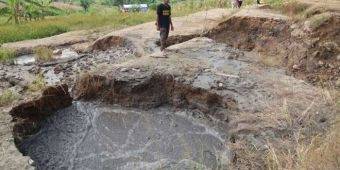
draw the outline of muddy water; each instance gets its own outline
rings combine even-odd
[[[127,109],[116,106],[105,106],[101,104],[88,103],[84,102],[76,102],[70,107],[59,111],[42,124],[42,130],[34,136],[24,142],[21,146],[21,150],[33,159],[38,169],[193,169],[197,168],[204,169],[223,169],[228,161],[228,149],[225,145],[226,134],[220,133],[217,127],[214,128],[204,124],[199,120],[193,117],[194,113],[187,111],[172,111],[166,106],[146,111],[134,109]]]

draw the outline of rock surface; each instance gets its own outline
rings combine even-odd
[[[209,169],[232,167],[232,161],[238,152],[229,148],[237,140],[243,140],[265,151],[266,140],[284,140],[279,137],[292,133],[289,129],[282,129],[280,125],[270,124],[260,117],[274,113],[281,113],[284,106],[288,113],[298,115],[298,124],[308,125],[305,115],[300,113],[306,112],[316,120],[329,120],[334,112],[323,99],[321,90],[287,75],[281,69],[260,67],[253,56],[207,38],[196,38],[189,41],[169,47],[166,52],[167,58],[157,58],[145,56],[116,65],[110,68],[102,69],[97,73],[85,76],[79,79],[73,91],[75,97],[86,102],[77,102],[71,107],[59,111],[47,120],[41,123],[42,127],[40,131],[31,137],[24,140],[19,147],[23,153],[28,154],[37,164],[41,169],[69,167],[80,169],[87,167],[94,169],[112,168],[129,169],[153,169],[158,165],[165,169],[195,167],[203,167]],[[317,128],[323,128],[323,124],[312,129],[311,134]],[[196,121],[201,122],[205,125],[194,125]],[[184,119],[176,115],[187,115]],[[187,119],[193,120],[191,122],[183,123]],[[311,102],[315,100],[319,103]]]

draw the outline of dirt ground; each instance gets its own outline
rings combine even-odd
[[[73,86],[79,72],[92,71],[113,81],[129,79],[127,87],[141,87],[160,87],[160,91],[168,88],[157,82],[148,82],[155,75],[163,74],[177,77],[176,81],[189,86],[194,89],[198,88],[216,94],[220,97],[213,97],[214,101],[218,101],[218,105],[211,105],[210,99],[195,95],[197,92],[181,92],[180,99],[174,98],[175,103],[182,100],[183,96],[188,95],[187,104],[194,105],[199,109],[208,110],[210,106],[219,108],[226,105],[228,109],[228,115],[221,114],[211,115],[214,119],[220,119],[228,123],[230,139],[228,144],[233,151],[230,157],[231,167],[244,169],[249,168],[260,169],[276,160],[270,159],[266,160],[258,158],[258,154],[268,154],[268,147],[270,156],[287,155],[301,140],[308,142],[316,135],[322,134],[329,128],[337,112],[336,89],[340,87],[339,77],[340,73],[340,60],[338,48],[339,26],[337,8],[340,1],[327,2],[331,18],[314,31],[306,31],[304,22],[294,22],[289,16],[270,9],[261,9],[261,7],[250,7],[239,10],[215,9],[198,13],[184,17],[174,18],[175,31],[169,36],[169,47],[166,55],[160,54],[156,42],[159,36],[157,31],[150,31],[155,29],[154,22],[144,24],[112,32],[102,36],[103,32],[95,32],[81,31],[68,33],[43,39],[4,44],[4,47],[14,48],[23,54],[31,52],[34,47],[47,44],[52,47],[69,46],[80,53],[84,52],[93,55],[71,62],[49,66],[34,65],[28,66],[1,66],[8,70],[17,70],[35,76],[40,70],[45,78],[52,74],[63,76],[56,84],[64,83]],[[11,131],[13,125],[10,121],[11,117],[7,114],[11,106],[1,108],[4,113],[0,113],[1,156],[0,169],[30,169],[27,157],[23,157],[15,147]],[[128,104],[123,102],[139,101],[140,97],[131,93],[132,99],[119,94],[112,99],[119,103]],[[149,97],[151,104],[162,96],[150,88],[146,91],[151,92]],[[311,85],[321,81],[330,83],[330,90]],[[13,78],[20,82],[27,81],[24,76],[19,75]],[[3,70],[0,74],[9,77],[13,76]],[[171,94],[177,92],[171,88],[176,86],[171,84],[170,88]],[[271,152],[287,150],[287,152],[274,154]],[[321,2],[307,1],[319,6]],[[15,83],[14,87],[20,86],[24,83]],[[27,92],[23,98],[30,98]],[[182,85],[177,88],[185,90]],[[290,167],[285,163],[282,167]],[[257,160],[255,163],[248,160]],[[204,36],[209,38],[199,38]]]

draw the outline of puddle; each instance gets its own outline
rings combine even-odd
[[[131,109],[122,108],[118,106],[109,106],[98,104],[83,102],[76,102],[70,107],[59,111],[42,123],[41,131],[32,137],[24,141],[20,147],[21,151],[31,157],[35,162],[36,168],[41,169],[141,169],[222,169],[228,161],[228,149],[225,145],[226,134],[201,122],[194,119],[188,111],[173,111],[166,106],[149,110]]]
[[[23,55],[16,58],[15,57],[14,64],[19,65],[29,65],[34,64],[36,60],[35,59],[34,54],[31,54],[27,55]]]
[[[35,55],[36,54],[29,54],[25,55],[19,56],[14,60],[14,64],[19,65],[31,65],[35,63],[36,62]],[[58,61],[59,60],[61,60],[73,58],[77,58],[79,55],[78,53],[69,49],[65,49],[63,50],[59,49],[61,52],[61,54],[57,54],[53,56],[54,59]]]

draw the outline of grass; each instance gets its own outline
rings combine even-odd
[[[0,63],[5,63],[13,61],[13,60],[16,56],[14,51],[9,49],[1,48],[0,49]]]
[[[60,16],[47,17],[42,20],[26,22],[19,25],[11,24],[0,24],[0,44],[3,43],[14,42],[23,40],[43,38],[74,30],[91,29],[100,27],[107,26],[117,29],[139,24],[155,20],[155,11],[151,10],[145,13],[124,13],[120,12],[117,8],[109,8],[97,9],[97,6],[96,9],[92,9],[89,13],[84,13],[80,12],[74,13],[68,15]],[[228,4],[221,4],[217,3],[213,0],[205,0],[200,3],[191,3],[187,2],[178,4],[173,7],[173,12],[174,16],[181,16],[185,15],[206,9],[223,6]],[[5,17],[0,17],[0,22],[5,20]]]
[[[0,107],[7,105],[18,99],[18,94],[14,93],[12,90],[8,89],[6,90],[1,94],[0,95]]]
[[[38,62],[42,62],[51,61],[53,58],[53,50],[47,47],[41,46],[42,47],[38,47],[34,49],[35,57]]]
[[[281,11],[286,14],[290,16],[299,16],[303,15],[306,10],[307,10],[309,6],[306,4],[297,2],[296,0],[292,0],[294,1],[290,1],[282,5],[280,11]]]
[[[312,30],[315,30],[321,26],[330,19],[331,19],[332,16],[331,13],[327,12],[326,13],[318,14],[313,16],[308,20],[310,23],[310,25],[309,25]]]
[[[262,141],[260,146],[242,135],[248,134],[236,134],[234,138],[229,145],[235,154],[237,159],[233,160],[234,169],[260,169],[277,170],[286,169],[291,170],[295,169],[299,170],[316,169],[340,169],[340,134],[339,130],[340,126],[340,115],[338,114],[340,110],[340,92],[332,88],[324,88],[319,94],[320,100],[316,101],[308,95],[302,98],[301,97],[284,99],[283,102],[276,107],[271,108],[272,111],[265,113],[258,113],[255,115],[250,115],[246,113],[236,115],[237,121],[244,123],[248,120],[251,125],[248,131],[256,136],[257,141]],[[326,113],[321,114],[316,112],[316,109],[327,106],[331,109]],[[299,102],[307,103],[301,111],[295,109],[299,107],[294,104]],[[325,117],[325,122],[321,122],[321,117]],[[270,134],[263,136],[264,138],[260,137],[266,133]]]
[[[46,83],[44,79],[43,75],[38,75],[34,81],[32,82],[33,83],[29,85],[27,90],[30,92],[35,92],[43,90],[46,87]]]

